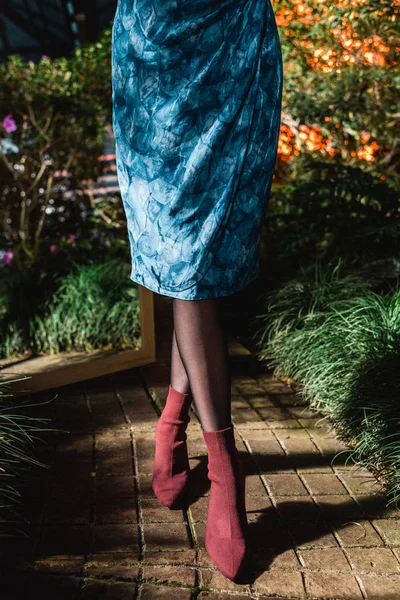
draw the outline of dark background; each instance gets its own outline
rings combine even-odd
[[[43,54],[50,57],[69,56],[74,49],[88,41],[96,41],[103,28],[112,22],[117,4],[117,0],[0,0],[0,62],[4,62],[11,53],[20,53],[25,60],[39,61]]]

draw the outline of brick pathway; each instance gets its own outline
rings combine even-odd
[[[187,434],[192,472],[192,503],[187,511],[171,511],[159,504],[150,487],[154,449],[154,429],[168,388],[172,311],[171,301],[155,296],[158,363],[58,389],[55,404],[57,425],[71,432],[58,437],[47,484],[32,489],[30,507],[32,523],[30,541],[5,545],[1,589],[1,600],[32,597],[68,600],[132,600],[137,599],[216,600],[255,598],[379,599],[390,600],[400,599],[400,510],[386,508],[379,485],[368,471],[345,465],[345,453],[332,460],[345,446],[337,440],[327,421],[306,408],[285,384],[273,379],[239,342],[232,340],[230,348],[232,367],[232,403],[237,442],[247,469],[247,510],[256,549],[254,582],[246,586],[235,585],[216,570],[205,552],[203,542],[209,487],[206,475],[207,456],[198,419],[192,410]]]

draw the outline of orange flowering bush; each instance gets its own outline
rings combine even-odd
[[[400,42],[397,22],[400,8],[396,0],[383,3],[378,0],[337,0],[330,2],[319,0],[276,0],[274,7],[282,44],[285,71],[282,128],[279,150],[280,163],[292,170],[297,156],[306,153],[317,153],[319,158],[330,158],[366,168],[378,177],[395,179],[399,162],[399,151],[396,141],[399,135],[398,93],[399,73],[398,51]]]
[[[398,108],[399,68],[398,52],[400,44],[397,21],[400,8],[395,0],[383,3],[378,0],[277,0],[273,3],[282,45],[284,73],[282,116],[277,165],[261,246],[267,270],[277,268],[286,273],[317,257],[347,257],[357,264],[400,254],[400,206],[399,199],[400,129],[400,113]]]

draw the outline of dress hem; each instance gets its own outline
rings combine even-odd
[[[191,298],[185,297],[185,289],[181,292],[172,292],[159,287],[156,290],[156,287],[140,281],[132,275],[130,275],[131,282],[132,281],[139,284],[153,292],[157,293],[161,295],[179,299],[190,300],[212,299],[213,298],[226,297],[244,289],[249,284],[257,279],[259,275],[259,266],[257,263],[257,268],[254,274],[247,279],[247,278],[239,285],[228,292],[222,290],[220,294],[217,288],[209,292],[196,294],[196,297]]]

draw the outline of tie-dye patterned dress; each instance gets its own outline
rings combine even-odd
[[[118,179],[127,222],[132,264],[130,279],[160,294],[188,300],[226,296],[246,286],[259,275],[258,250],[261,224],[267,208],[276,158],[281,112],[282,88],[282,59],[280,41],[271,0],[119,0],[112,28],[112,103]]]

